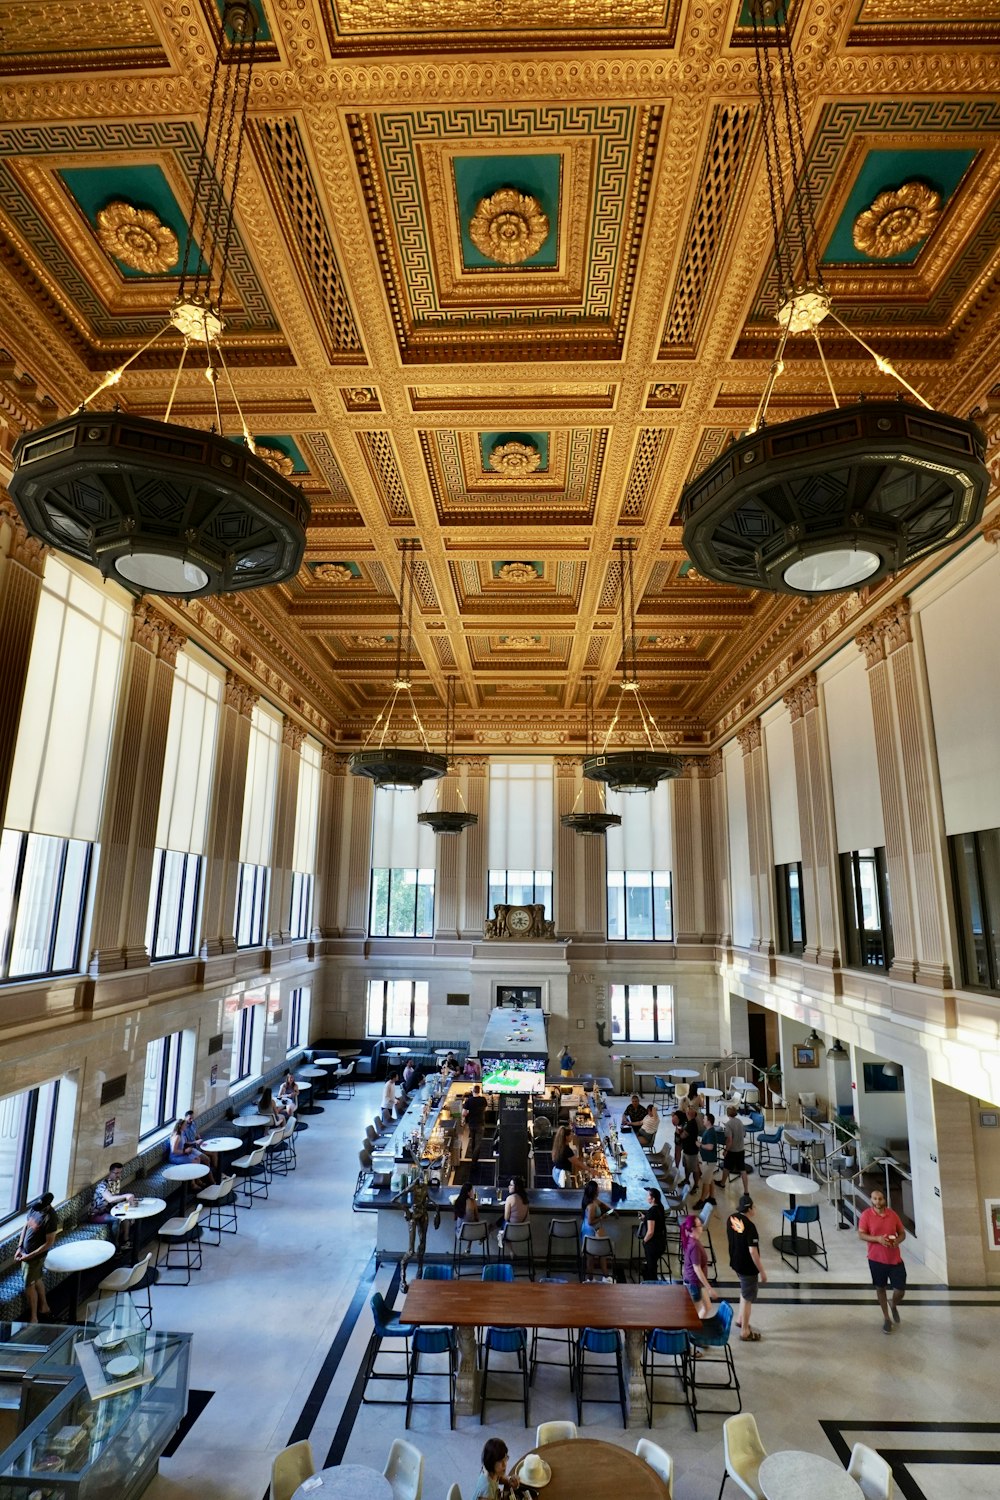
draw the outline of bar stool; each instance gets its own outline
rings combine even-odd
[[[505,1226],[502,1240],[498,1234],[498,1254],[505,1258],[509,1256],[516,1273],[518,1263],[526,1264],[528,1277],[533,1281],[535,1271],[533,1254],[532,1235],[530,1221],[518,1224],[510,1223]]]
[[[409,1341],[416,1332],[415,1326],[402,1324],[398,1314],[390,1312],[381,1293],[375,1291],[369,1299],[374,1325],[365,1356],[363,1371],[362,1404],[407,1404],[405,1399],[398,1401],[385,1398],[368,1398],[365,1392],[370,1381],[409,1381]],[[385,1339],[403,1340],[406,1368],[402,1371],[379,1372],[376,1368],[376,1360]]]
[[[497,1353],[516,1354],[517,1366],[522,1378],[522,1397],[492,1397],[496,1401],[523,1401],[524,1425],[529,1427],[529,1374],[527,1332],[525,1328],[499,1328],[491,1326],[485,1329],[481,1345],[481,1388],[480,1421],[484,1424],[489,1370],[490,1351]]]
[[[783,1138],[784,1126],[780,1124],[773,1132],[760,1131],[756,1132],[755,1143],[758,1170],[762,1175],[765,1167],[769,1168],[776,1164],[783,1171],[787,1169]]]
[[[197,1201],[208,1208],[208,1215],[205,1224],[205,1230],[209,1233],[215,1232],[217,1238],[212,1241],[205,1240],[214,1246],[221,1244],[222,1233],[238,1233],[236,1197],[235,1191],[236,1179],[234,1175],[222,1178],[220,1183],[210,1185],[197,1194]],[[223,1209],[228,1211],[223,1218]]]
[[[623,1420],[623,1426],[627,1428],[627,1409],[623,1357],[623,1339],[620,1330],[585,1328],[579,1332],[576,1355],[576,1392],[578,1424],[582,1424],[582,1408],[585,1400],[595,1401],[601,1398],[583,1396],[584,1377],[587,1372],[586,1355],[614,1355],[614,1364],[601,1363],[591,1364],[589,1372],[593,1378],[617,1378],[619,1398]]]
[[[581,1281],[586,1273],[589,1261],[610,1260],[610,1274],[612,1279],[616,1279],[617,1264],[613,1245],[609,1238],[602,1236],[594,1236],[588,1235],[583,1238],[582,1249],[582,1267],[580,1273]]]
[[[453,1268],[456,1276],[460,1278],[462,1261],[469,1263],[474,1249],[478,1247],[481,1265],[485,1266],[489,1261],[490,1257],[488,1235],[488,1225],[484,1222],[467,1222],[462,1223],[457,1234],[453,1251]]]
[[[405,1426],[409,1429],[414,1401],[413,1388],[418,1375],[425,1379],[448,1379],[448,1393],[446,1398],[421,1398],[420,1405],[448,1404],[449,1410],[450,1428],[454,1428],[455,1372],[455,1341],[452,1329],[443,1327],[428,1327],[418,1326],[413,1333],[408,1364]],[[447,1370],[419,1371],[420,1355],[447,1355]]]
[[[560,1241],[564,1244],[572,1241],[573,1251],[572,1259],[578,1274],[582,1276],[579,1229],[579,1223],[576,1219],[552,1218],[549,1222],[547,1241],[546,1264],[546,1279],[551,1276],[554,1258],[558,1260],[560,1264],[564,1264],[567,1258],[562,1249],[554,1257],[553,1248],[554,1242]]]
[[[453,1271],[451,1266],[446,1264],[433,1263],[424,1265],[420,1273],[420,1280],[453,1280]]]
[[[246,1208],[252,1207],[255,1198],[259,1197],[266,1200],[269,1195],[265,1159],[265,1149],[260,1147],[233,1161],[230,1166],[233,1173],[239,1180]]]
[[[820,1217],[820,1210],[818,1204],[797,1204],[794,1209],[783,1209],[782,1219],[791,1226],[815,1226],[820,1235],[820,1246],[808,1252],[807,1258],[819,1260],[822,1256],[823,1269],[828,1271],[828,1255],[825,1245],[825,1238]],[[780,1255],[784,1263],[792,1267],[789,1255],[794,1254],[794,1269],[798,1272],[801,1258],[800,1241],[796,1235],[794,1253],[783,1248]],[[783,1237],[787,1244],[791,1244],[791,1237]]]
[[[652,1428],[654,1404],[673,1405],[684,1405],[696,1427],[696,1421],[690,1393],[692,1355],[686,1333],[676,1330],[655,1329],[648,1331],[643,1353],[643,1373],[646,1386],[648,1427]],[[655,1396],[655,1381],[658,1373],[681,1381],[682,1397],[680,1401],[663,1399],[657,1400]],[[656,1359],[658,1355],[668,1362],[664,1371],[657,1371]]]
[[[560,1345],[565,1344],[569,1384],[571,1392],[575,1389],[575,1352],[571,1329],[567,1327],[562,1328],[542,1329],[533,1326],[531,1337],[529,1383],[533,1383],[537,1366],[541,1364],[552,1365],[563,1365],[562,1359],[541,1359],[538,1354],[538,1343],[543,1342],[555,1342]],[[538,1284],[566,1284],[566,1277],[545,1277],[539,1278]]]
[[[732,1389],[737,1397],[736,1413],[742,1410],[742,1398],[730,1342],[730,1333],[734,1315],[730,1303],[722,1302],[716,1315],[704,1321],[699,1329],[687,1336],[694,1349],[704,1351],[705,1357],[699,1360],[693,1358],[689,1364],[693,1422],[697,1431],[698,1399],[699,1390],[718,1392]],[[699,1378],[699,1374],[704,1377],[712,1365],[724,1365],[726,1376],[725,1382]],[[724,1408],[702,1406],[700,1411],[727,1415],[732,1414]],[[721,1355],[710,1355],[709,1350],[721,1350]]]

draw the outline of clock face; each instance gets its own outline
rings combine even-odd
[[[532,925],[532,914],[525,908],[514,907],[509,912],[507,918],[507,926],[510,931],[516,933],[523,933],[529,931]]]

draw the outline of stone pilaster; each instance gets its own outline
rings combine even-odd
[[[464,875],[462,908],[459,915],[459,935],[465,940],[482,939],[486,908],[488,873],[488,784],[489,762],[487,757],[463,757],[462,765],[467,775],[466,792],[468,810],[478,815],[478,823],[466,830],[462,837],[464,841]]]
[[[252,712],[260,696],[233,672],[227,672],[220,722],[209,815],[204,870],[201,957],[206,959],[235,951],[235,910],[239,868],[239,851]]]
[[[338,909],[339,905],[343,828],[347,767],[347,757],[326,748],[323,752],[319,802],[319,822],[317,834],[316,867],[314,894],[314,935],[321,938],[338,936],[340,932]]]
[[[580,835],[562,825],[561,816],[576,811],[597,811],[601,805],[598,787],[583,780],[580,759],[558,756],[555,761],[556,790],[555,887],[555,925],[557,934],[562,937],[601,941],[606,937],[607,913],[607,882],[606,843],[604,838]]]
[[[367,937],[372,864],[371,857],[374,798],[374,783],[367,778],[351,776],[349,782],[348,807],[344,810],[348,821],[347,876],[346,887],[342,889],[344,904],[342,931],[345,936],[360,938]]]
[[[702,897],[704,910],[703,942],[728,944],[731,940],[724,896],[728,875],[728,848],[723,761],[721,752],[716,752],[703,761],[697,786],[699,795],[702,884]]]
[[[93,976],[149,965],[149,956],[145,944],[156,833],[176,657],[185,639],[183,632],[143,598],[134,603],[132,636],[127,650],[100,836],[101,853],[95,889],[90,971]]]
[[[942,913],[948,909],[943,826],[939,805],[932,733],[924,667],[919,641],[914,632],[909,599],[903,599],[884,609],[857,639],[865,654],[872,697],[891,900],[894,955],[892,973],[936,988],[952,986],[952,978]]]
[[[834,832],[832,790],[816,674],[811,672],[784,695],[791,721],[802,859],[803,890],[802,894],[805,923],[804,959],[830,967],[840,965],[839,884]]]
[[[773,857],[770,824],[770,799],[761,722],[755,718],[739,733],[738,739],[743,755],[746,796],[754,935],[751,946],[753,950],[770,955],[774,953],[774,920]]]
[[[0,647],[0,818],[6,807],[19,723],[47,548],[27,533],[12,502],[0,492]]]
[[[282,741],[279,754],[271,855],[271,869],[267,931],[267,947],[276,948],[290,941],[290,904],[297,802],[301,764],[301,750],[305,735],[305,729],[286,718],[282,728]]]
[[[684,761],[683,775],[672,782],[672,897],[674,937],[678,944],[699,944],[704,926],[703,912],[704,908],[701,862],[702,844],[700,834],[701,803],[698,794],[701,763],[699,759],[689,758]]]

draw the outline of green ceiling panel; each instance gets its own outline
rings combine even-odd
[[[285,435],[276,436],[272,435],[254,434],[255,442],[261,446],[277,449],[293,460],[293,473],[298,474],[304,474],[309,472],[309,467],[298,445],[292,437]]]
[[[549,466],[549,432],[483,432],[479,434],[483,474],[495,474],[489,463],[490,452],[498,445],[514,442],[534,446],[540,454],[541,462],[535,473],[547,473]]]
[[[942,212],[977,154],[974,150],[942,149],[873,149],[866,154],[848,199],[823,255],[823,264],[908,264],[915,261],[923,248],[924,241],[897,255],[883,259],[871,257],[854,246],[853,226],[857,217],[870,206],[880,193],[900,188],[905,182],[918,181],[940,193]]]
[[[466,270],[492,270],[507,274],[529,270],[554,268],[558,261],[558,217],[562,158],[558,153],[520,155],[491,155],[479,157],[458,156],[452,160],[458,215],[461,228],[463,263]],[[473,245],[468,232],[469,224],[481,200],[504,188],[513,188],[536,199],[549,221],[549,233],[540,250],[519,265],[500,264],[484,255]]]
[[[97,212],[115,201],[124,201],[137,208],[152,210],[164,224],[174,231],[179,245],[178,261],[165,273],[148,273],[130,266],[115,257],[115,263],[126,278],[146,279],[151,275],[178,275],[186,238],[186,220],[162,170],[153,164],[132,166],[63,168],[59,175],[97,235]],[[190,268],[204,267],[197,245],[192,245],[189,260]]]

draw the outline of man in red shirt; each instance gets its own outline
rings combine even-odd
[[[904,1298],[906,1286],[906,1271],[899,1249],[906,1233],[902,1223],[896,1213],[887,1206],[885,1195],[881,1189],[875,1189],[871,1195],[871,1207],[863,1212],[858,1223],[859,1238],[868,1245],[869,1268],[883,1315],[883,1332],[889,1335],[892,1331],[892,1322],[899,1323],[898,1303]],[[893,1295],[891,1305],[888,1301],[887,1291],[891,1287]]]

